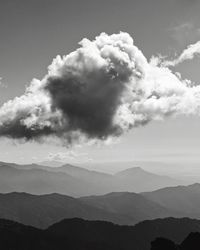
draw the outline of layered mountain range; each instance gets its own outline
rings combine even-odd
[[[113,175],[95,171],[92,171],[87,169],[74,166],[68,164],[58,167],[50,167],[36,164],[24,165],[19,165],[12,163],[8,163],[0,162],[0,193],[11,192],[24,192],[36,194],[58,193],[76,197],[91,195],[100,195],[112,192],[141,192],[152,191],[160,188],[184,184],[183,181],[174,179],[167,176],[163,176],[144,171],[142,168],[136,167],[124,170]]]
[[[101,250],[114,249],[118,250],[139,249],[146,250],[150,249],[151,243],[156,237],[164,237],[168,240],[156,240],[152,246],[168,243],[176,247],[190,232],[200,232],[200,214],[199,210],[200,202],[200,184],[185,185],[179,180],[154,174],[137,167],[124,170],[113,175],[90,170],[66,164],[62,166],[52,167],[36,164],[22,165],[0,162],[0,232],[2,236],[0,240],[1,246],[6,246],[2,249],[38,249],[51,249]],[[188,238],[180,246],[188,242]]]
[[[10,193],[0,194],[0,218],[3,218],[17,221],[24,224],[34,226],[40,228],[44,228],[65,218],[81,218],[89,220],[96,220],[107,221],[122,225],[133,225],[141,221],[159,218],[174,217],[178,218],[185,217],[200,219],[199,205],[200,203],[200,183],[188,186],[183,186],[166,188],[151,192],[145,193],[115,192],[97,196],[87,196],[76,198],[56,193],[40,195],[36,195],[25,193],[14,192]]]
[[[183,217],[187,217],[200,219],[200,213],[198,209],[200,205],[200,184],[195,184],[187,186],[183,186],[165,187],[172,184],[176,185],[179,181],[166,176],[161,176],[147,172],[138,167],[125,170],[113,175],[103,173],[69,165],[65,165],[58,167],[50,167],[36,164],[22,165],[0,162],[0,218],[10,219],[28,225],[34,226],[40,228],[44,228],[63,219],[76,217],[91,220],[96,220],[107,221],[122,225],[134,225],[141,221],[159,218],[174,217],[178,218]],[[158,189],[150,192],[145,192],[135,193],[133,190],[141,191],[155,189],[160,186],[165,188]]]

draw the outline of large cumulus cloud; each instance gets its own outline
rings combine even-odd
[[[126,33],[122,33],[110,35],[102,33],[94,40],[83,39],[80,43],[80,47],[75,51],[63,57],[57,56],[48,68],[48,73],[42,80],[34,79],[23,95],[7,102],[0,109],[0,136],[10,137],[18,139],[37,140],[50,136],[54,136],[68,143],[78,140],[82,137],[89,139],[98,139],[103,140],[113,136],[118,136],[132,128],[146,124],[152,120],[160,119],[173,114],[186,114],[199,113],[200,99],[200,86],[194,86],[189,80],[182,80],[180,74],[174,73],[165,65],[154,58],[149,63],[143,54],[134,44],[132,37]]]

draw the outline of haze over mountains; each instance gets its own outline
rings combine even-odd
[[[0,194],[0,218],[13,220],[28,225],[34,226],[40,228],[44,228],[63,219],[76,217],[91,220],[100,220],[112,222],[116,224],[127,225],[133,225],[141,221],[159,218],[174,217],[178,218],[185,217],[200,219],[199,207],[200,201],[200,184],[193,184],[195,185],[165,188],[160,190],[146,193],[115,192],[104,195],[75,198],[68,196],[54,193],[42,195],[33,195],[26,193],[16,193],[18,192],[4,194]]]
[[[200,221],[191,219],[200,219],[200,183],[184,186],[182,181],[148,172],[139,167],[130,168],[112,175],[67,164],[55,167],[35,164],[21,165],[10,163],[0,162],[0,218],[14,221],[44,230],[39,230],[14,223],[0,220],[0,232],[9,240],[1,244],[7,244],[11,240],[17,244],[22,244],[18,249],[56,249],[52,247],[56,243],[60,250],[67,246],[71,249],[96,250],[96,244],[100,244],[98,250],[117,249],[139,249],[146,250],[150,249],[150,243],[157,237],[165,237],[179,243],[192,231],[200,231]],[[38,245],[33,248],[23,244],[23,237],[30,237],[30,242],[34,239],[38,240]],[[45,243],[45,247],[39,244],[49,241],[49,232],[53,238],[52,246]],[[15,242],[16,237],[21,238],[20,242]],[[109,237],[114,238],[111,245]],[[121,236],[122,240],[114,239]],[[75,239],[78,235],[78,240],[75,244]],[[69,234],[66,239],[66,232]],[[57,239],[61,240],[58,244]],[[189,217],[184,219],[181,217]]]
[[[195,183],[195,184],[187,186],[183,186],[171,187],[165,188],[151,192],[143,193],[142,195],[146,198],[157,203],[166,208],[178,211],[179,213],[188,217],[195,218],[200,218],[200,185],[199,183]]]
[[[178,213],[175,211],[170,209],[166,209],[164,206],[160,205],[155,202],[148,199],[139,194],[134,193],[121,192],[111,193],[101,196],[95,196],[83,197],[79,199],[89,205],[93,206],[100,209],[103,209],[112,213],[121,215],[125,215],[129,217],[129,225],[134,224],[134,221],[138,222],[143,220],[159,218],[174,216],[174,217],[178,217]],[[128,223],[124,223],[122,224],[126,224]]]
[[[175,217],[187,217],[200,219],[200,214],[199,210],[200,204],[200,184],[196,183],[196,184],[185,186],[169,187],[150,192],[137,194],[124,192],[125,193],[112,193],[102,196],[92,196],[79,198],[83,201],[88,202],[86,203],[96,207],[106,209],[113,212],[126,214],[134,216],[135,215],[140,221],[144,220],[145,216],[150,218]]]
[[[28,225],[34,226],[40,228],[44,228],[54,223],[66,218],[72,218],[76,217],[91,220],[102,220],[124,225],[133,225],[140,221],[148,219],[162,218],[165,217],[174,216],[178,217],[178,214],[172,210],[164,208],[164,207],[154,202],[149,200],[138,194],[132,193],[111,193],[105,196],[87,197],[76,199],[72,197],[59,194],[36,195],[32,195],[25,193],[15,193],[0,194],[0,218],[13,220]]]
[[[28,225],[34,226],[40,228],[45,228],[49,226],[54,223],[66,218],[72,218],[77,217],[85,219],[94,220],[99,220],[110,221],[119,224],[134,224],[134,222],[137,222],[133,217],[131,222],[131,216],[117,214],[106,210],[89,205],[75,198],[54,193],[55,194],[40,195],[42,196],[33,195],[26,193],[18,193],[14,192],[16,193],[0,194],[0,218],[8,219],[12,220]]]
[[[47,250],[70,248],[72,250],[123,250],[135,249],[150,250],[151,241],[158,237],[165,237],[177,243],[183,241],[191,231],[200,232],[200,222],[194,219],[200,219],[200,183],[187,186],[182,186],[183,182],[166,176],[157,175],[144,170],[140,167],[130,168],[119,172],[113,175],[74,166],[69,164],[53,167],[35,164],[22,165],[0,162],[0,234],[6,239],[0,242],[6,250],[14,246],[16,250],[38,249]],[[184,219],[181,217],[189,217]],[[22,223],[22,225],[14,222]]]
[[[39,165],[38,164],[22,165],[0,162],[0,192],[26,192],[35,194],[60,193],[75,197],[91,195],[100,195],[112,192],[121,192],[125,191],[134,192],[142,192],[155,190],[163,187],[174,186],[183,184],[183,181],[174,179],[166,176],[162,176],[150,173],[138,167],[125,170],[113,175],[95,171],[91,171],[86,169],[67,164],[60,167],[51,167]]]

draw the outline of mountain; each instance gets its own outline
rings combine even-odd
[[[110,184],[113,177],[114,176],[105,173],[94,171],[93,171],[83,168],[71,165],[72,164],[66,164],[59,167],[54,168],[50,167],[45,167],[45,170],[53,172],[60,172],[65,173],[76,178],[83,180],[96,186],[99,187],[99,190],[103,189],[106,192],[112,191],[111,190]]]
[[[35,194],[54,193],[60,193],[76,197],[92,195],[100,195],[112,192],[139,192],[152,191],[156,189],[168,186],[172,186],[182,184],[182,181],[176,180],[166,176],[161,176],[147,172],[140,168],[133,168],[125,170],[114,175],[107,174],[78,167],[67,164],[60,167],[52,168],[54,167],[43,166],[36,164],[20,165],[12,163],[8,163],[0,162],[0,192],[13,192],[11,191],[27,192]]]
[[[64,172],[71,175],[72,176],[80,178],[91,178],[98,177],[96,178],[108,177],[108,178],[112,176],[112,175],[101,172],[89,170],[85,168],[78,167],[70,164],[66,164],[52,170],[53,171],[60,172]]]
[[[50,172],[60,173],[64,173],[71,176],[80,179],[78,180],[82,180],[87,183],[93,183],[99,190],[103,189],[101,192],[103,192],[104,189],[105,191],[105,192],[110,191],[109,186],[109,179],[112,178],[112,175],[95,171],[93,171],[83,168],[71,165],[72,164],[64,164],[60,162],[56,161],[52,161],[48,162],[49,161],[40,163],[42,165],[36,164],[30,164],[22,165],[20,164],[0,162],[0,167],[6,167],[4,166],[12,167],[16,169],[27,170],[36,170],[34,169],[44,170]],[[104,185],[102,185],[102,182],[104,182]]]
[[[200,233],[198,232],[192,232],[186,237],[188,238],[184,239],[182,243],[178,245],[173,242],[173,241],[163,238],[156,238],[151,244],[151,250],[198,250],[200,246]]]
[[[101,172],[89,170],[88,169],[75,166],[68,164],[64,164],[63,166],[55,168],[46,167],[45,169],[49,171],[66,173],[72,176],[88,182],[93,184],[97,186],[104,191],[104,193],[125,191],[132,192],[142,192],[155,190],[163,187],[172,186],[183,184],[183,181],[174,179],[167,176],[163,176],[151,173],[146,171],[139,167],[130,168],[119,172],[113,175]],[[94,195],[97,193],[93,193]]]
[[[180,244],[179,249],[182,250],[192,250],[199,249],[200,245],[200,233],[198,232],[191,232],[184,241]]]
[[[155,202],[168,209],[176,210],[180,215],[189,217],[194,218],[200,218],[200,209],[199,211],[200,203],[200,184],[197,183],[192,185],[186,186],[181,186],[165,188],[161,189],[151,192],[142,193],[143,197]]]
[[[114,189],[111,184],[112,175],[105,174],[100,172],[92,171],[67,164],[61,167],[51,167],[35,164],[30,164],[22,165],[11,163],[0,162],[0,192],[12,192],[16,191],[21,192],[26,192],[35,194],[56,193],[66,194],[67,195],[77,197],[96,194],[98,195],[103,194],[110,192]]]
[[[43,195],[36,195],[25,193],[19,193],[15,192],[13,193],[0,194],[0,218],[8,219],[17,221],[27,225],[35,226],[39,228],[45,228],[47,226],[65,218],[72,218],[76,217],[91,220],[103,220],[115,223],[121,225],[134,225],[139,222],[146,220],[149,220],[159,218],[173,217],[178,218],[186,216],[186,213],[177,208],[171,208],[161,204],[148,197],[145,197],[144,194],[140,194],[124,192],[112,193],[100,196],[88,196],[79,198],[75,198],[68,196],[54,193]],[[187,214],[194,218],[198,218],[198,215],[192,211],[188,210]],[[196,210],[198,210],[197,206]]]
[[[153,201],[151,201],[145,198],[141,195],[134,193],[123,192],[120,192],[116,193],[111,193],[101,196],[96,196],[82,197],[78,200],[84,201],[83,202],[93,206],[97,208],[103,209],[107,211],[116,213],[117,214],[121,214],[126,215],[130,217],[130,223],[127,224],[133,224],[131,220],[137,221],[137,222],[149,219],[161,218],[170,216],[179,217],[179,214],[172,210],[168,209],[167,209],[163,206],[160,205]]]
[[[168,239],[160,237],[156,238],[155,240],[151,242],[151,250],[198,250],[200,246],[200,233],[198,232],[192,232],[186,237],[188,238],[184,239],[182,243],[178,245],[179,244],[176,244],[172,241]]]
[[[151,250],[178,250],[178,249],[180,250],[179,246],[172,241],[168,239],[161,237],[159,237],[157,238],[151,242]],[[190,248],[189,250],[191,250]]]
[[[181,183],[181,181],[165,176],[154,174],[144,170],[142,168],[138,167],[133,167],[135,168],[130,168],[119,172],[114,175],[115,180],[118,184],[119,189],[122,191],[139,192],[150,191],[158,189],[162,187],[173,186],[175,186]],[[123,183],[123,186],[119,184]]]
[[[104,187],[107,187],[107,192],[118,191],[141,192],[145,190],[154,190],[164,186],[164,187],[169,186],[175,186],[183,182],[166,176],[163,176],[151,173],[146,171],[139,167],[130,168],[119,172],[113,175],[95,171],[92,171],[84,168],[73,166],[69,164],[66,164],[62,166],[53,170],[57,172],[63,172],[69,174],[74,177],[80,178],[90,182],[99,183],[97,184],[103,183]]]
[[[4,165],[0,164],[0,192],[3,193],[18,191],[16,192],[26,192],[34,194],[39,194],[58,193],[65,194],[76,197],[76,196],[91,195],[94,193],[99,194],[106,192],[106,190],[103,185],[101,186],[88,182],[82,179],[76,178],[65,173],[61,172],[52,172],[39,168],[21,169],[22,167],[18,165],[17,168],[9,165]]]
[[[27,225],[35,226],[39,228],[45,228],[47,226],[65,218],[72,218],[76,217],[91,220],[103,220],[123,225],[134,225],[139,222],[149,219],[164,218],[173,216],[174,217],[179,217],[182,215],[175,210],[169,209],[136,193],[111,193],[101,196],[92,196],[77,198],[59,194],[34,195],[26,193],[19,193],[15,192],[13,193],[0,194],[0,218],[8,219],[17,221]]]
[[[40,228],[45,228],[48,226],[65,218],[72,218],[77,217],[92,220],[101,220],[113,222],[119,224],[134,224],[139,221],[129,216],[118,213],[118,214],[101,208],[97,208],[93,206],[87,204],[77,199],[71,197],[58,194],[38,195],[33,195],[25,193],[18,193],[14,192],[16,193],[0,194],[0,218],[8,219],[12,220],[28,225],[34,226]]]
[[[170,239],[176,243],[180,243],[186,238],[189,233],[194,232],[200,232],[200,221],[186,218],[179,219],[169,218],[164,219],[159,219],[147,221],[142,222],[134,226],[118,226],[111,223],[106,222],[90,221],[86,221],[79,219],[64,220],[49,227],[48,230],[54,234],[65,237],[70,237],[70,240],[79,240],[94,243],[98,243],[103,242],[109,244],[118,248],[127,250],[132,249],[136,249],[149,250],[151,241],[158,237],[164,237]],[[68,235],[67,235],[69,231],[71,233]]]
[[[40,230],[35,228],[11,221],[5,220],[0,220],[0,241],[1,249],[30,250],[63,250],[67,249],[74,250],[130,250],[135,249],[150,250],[151,242],[156,240],[154,238],[167,238],[175,243],[185,247],[180,250],[191,250],[194,248],[186,248],[187,245],[192,244],[196,241],[195,250],[200,248],[199,233],[191,234],[191,232],[200,232],[200,221],[186,218],[180,219],[169,218],[143,222],[138,224],[135,226],[119,226],[108,222],[90,221],[75,218],[73,219],[66,219],[55,224],[44,230]],[[156,248],[156,250],[164,250],[167,248]]]
[[[24,225],[16,222],[2,219],[0,219],[0,236],[1,234],[0,241],[1,249],[4,250],[12,249],[15,250],[52,250],[54,249],[49,247],[47,242],[48,238],[43,231],[33,227],[27,226]],[[51,244],[53,243],[52,241]]]

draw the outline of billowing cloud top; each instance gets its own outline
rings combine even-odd
[[[155,58],[148,62],[144,55],[134,44],[133,40],[129,34],[123,33],[109,35],[102,33],[94,40],[83,39],[80,43],[80,48],[66,56],[57,56],[49,67],[47,75],[41,80],[33,79],[30,85],[22,96],[6,102],[0,109],[0,136],[10,137],[16,139],[39,140],[48,136],[54,136],[59,138],[67,143],[72,143],[80,138],[105,140],[109,137],[118,136],[132,128],[146,124],[152,120],[160,119],[173,114],[188,114],[199,113],[200,103],[200,87],[192,85],[190,81],[181,79],[180,75],[172,72],[168,67],[173,65],[174,62],[160,62],[160,60]],[[190,56],[184,52],[176,62],[185,60],[185,58],[192,58],[196,52],[191,46],[189,49]]]

